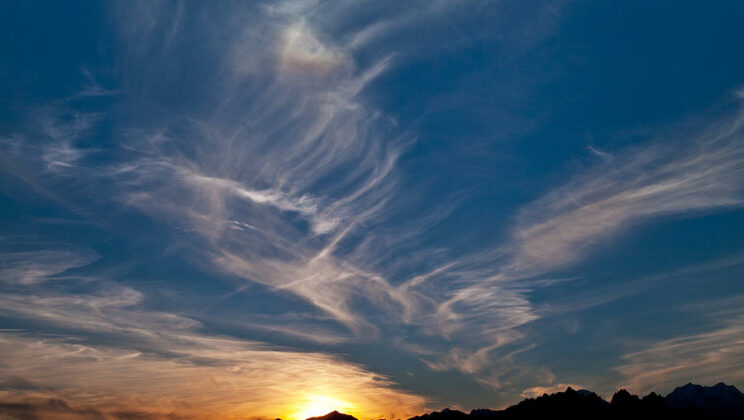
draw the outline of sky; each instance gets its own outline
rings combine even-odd
[[[5,0],[0,3],[0,359],[0,414],[23,419],[302,419],[337,409],[362,419],[403,418],[441,408],[501,408],[530,397],[571,387],[591,389],[607,397],[621,386],[634,393],[667,392],[688,382],[710,385],[722,381],[744,389],[744,35],[743,2],[356,0],[46,2]]]

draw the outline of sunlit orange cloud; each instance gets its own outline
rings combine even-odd
[[[583,386],[575,384],[566,384],[562,383],[549,386],[541,386],[531,387],[524,390],[520,395],[521,397],[526,398],[536,398],[541,396],[545,394],[552,394],[557,392],[561,392],[565,391],[569,387],[570,387],[576,390],[584,388]]]
[[[127,413],[137,413],[145,418],[159,418],[167,415],[188,418],[252,419],[259,418],[297,420],[335,410],[344,411],[361,418],[402,418],[421,412],[425,405],[425,398],[397,389],[389,379],[377,375],[361,367],[324,354],[274,350],[255,343],[195,336],[173,337],[181,347],[174,357],[163,357],[115,348],[86,346],[59,339],[41,339],[10,333],[0,333],[0,351],[3,355],[0,377],[13,379],[0,394],[0,401],[35,406],[43,418],[85,418],[92,412],[99,412],[106,418]],[[50,404],[51,397],[62,402]]]

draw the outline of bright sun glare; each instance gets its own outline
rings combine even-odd
[[[335,410],[346,413],[353,411],[353,406],[349,403],[325,396],[319,396],[309,396],[304,403],[299,405],[297,411],[289,416],[289,420],[304,420],[311,417],[315,417],[324,415]]]

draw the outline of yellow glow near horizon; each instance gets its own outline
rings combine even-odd
[[[313,395],[307,397],[304,403],[299,404],[297,407],[297,411],[288,416],[288,420],[304,420],[311,417],[322,416],[336,410],[350,415],[354,411],[354,406],[350,403],[326,396],[322,395]]]

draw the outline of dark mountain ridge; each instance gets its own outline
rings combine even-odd
[[[725,420],[744,419],[744,394],[735,387],[721,382],[711,387],[707,387],[690,383],[681,387],[677,388],[666,397],[666,401],[670,406],[685,410],[695,410],[711,418],[719,420]]]
[[[476,409],[467,414],[457,410],[446,409],[410,418],[409,420],[516,420],[539,419],[573,419],[580,420],[599,419],[618,420],[622,419],[717,420],[744,420],[744,395],[736,387],[722,383],[710,387],[690,384],[677,388],[665,397],[652,392],[642,398],[622,389],[616,392],[609,402],[593,392],[585,390],[575,390],[569,387],[566,391],[523,400],[519,403],[502,410]],[[335,411],[324,416],[307,420],[356,420],[355,418]]]

